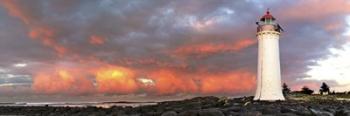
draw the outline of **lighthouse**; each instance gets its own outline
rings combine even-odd
[[[257,28],[258,50],[258,55],[257,78],[257,87],[255,96],[254,100],[264,101],[268,101],[285,100],[285,99],[282,93],[281,80],[280,60],[279,51],[279,39],[280,35],[283,30],[268,10],[267,10],[266,14],[260,18],[259,22],[255,23],[259,26]]]

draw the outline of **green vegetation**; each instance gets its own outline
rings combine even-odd
[[[308,94],[309,95],[313,94],[314,91],[310,89],[306,86],[304,86],[300,92],[304,94]]]
[[[283,83],[282,89],[283,87],[282,91],[284,96],[285,96],[291,92],[291,91],[287,84],[285,83]]]
[[[312,94],[313,95],[298,93],[291,93],[293,94],[289,94],[287,97],[287,99],[292,100],[310,101],[330,101],[337,100],[337,97],[332,95],[328,95]]]

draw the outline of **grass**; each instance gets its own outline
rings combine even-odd
[[[350,94],[337,94],[335,95],[337,98],[341,98],[350,99]]]
[[[289,94],[287,97],[287,99],[294,100],[309,101],[330,101],[337,100],[337,98],[342,98],[344,97],[339,97],[336,95],[325,95],[315,94],[311,95],[296,93],[292,93],[294,94]],[[346,96],[350,98],[350,95],[348,95]]]

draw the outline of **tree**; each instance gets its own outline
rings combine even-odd
[[[330,94],[330,87],[324,82],[323,82],[320,88],[320,93],[322,96],[324,92],[327,92],[327,94]]]
[[[311,95],[314,91],[310,89],[306,86],[304,86],[301,91],[301,93]]]
[[[282,91],[284,96],[285,96],[291,92],[290,87],[289,89],[286,83],[283,83],[282,89],[283,87]]]

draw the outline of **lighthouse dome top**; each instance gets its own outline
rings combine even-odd
[[[259,22],[256,22],[257,26],[258,24],[257,31],[257,32],[266,31],[275,31],[279,32],[283,31],[283,30],[279,24],[278,24],[276,20],[271,14],[269,10],[270,9],[268,9],[265,14],[266,15],[264,15],[261,17]]]
[[[260,18],[260,21],[271,20],[273,20],[274,22],[275,19],[271,14],[269,10],[267,10],[265,14],[265,15]]]

